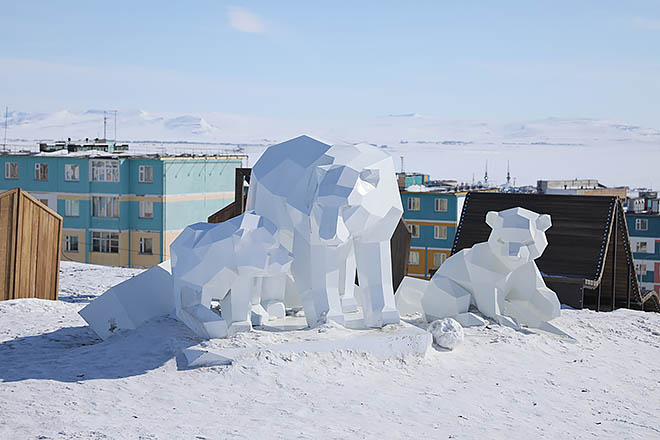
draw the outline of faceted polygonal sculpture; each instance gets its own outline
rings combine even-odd
[[[276,226],[268,220],[251,212],[247,212],[221,224],[198,223],[187,227],[171,245],[171,256],[174,300],[176,316],[202,338],[226,337],[238,331],[251,330],[252,323],[260,324],[269,317],[258,294],[264,279],[271,277],[284,279],[289,272],[292,259],[289,253],[278,244]],[[276,297],[284,293],[280,288],[269,300],[268,308],[280,317],[284,316],[284,296]],[[220,306],[219,312],[210,308],[215,300]]]
[[[174,305],[172,294],[172,285],[170,261],[166,261],[114,286],[82,309],[79,313],[100,338],[105,339],[123,330],[132,330],[137,328],[148,320],[168,315],[173,311]]]
[[[428,321],[455,316],[467,313],[470,305],[475,305],[481,313],[503,324],[517,328],[521,325],[537,328],[548,328],[547,322],[560,315],[560,304],[555,293],[546,286],[534,260],[540,257],[548,243],[544,232],[552,226],[550,216],[538,214],[522,208],[514,208],[499,212],[490,211],[486,217],[486,222],[492,229],[488,241],[463,250],[449,258],[436,272],[428,284],[419,302],[418,289],[407,288],[405,283],[396,296],[403,295],[399,302],[413,308],[415,304],[419,304]]]
[[[331,145],[306,136],[302,136],[268,148],[253,167],[248,197],[247,208],[275,223],[279,230],[280,243],[294,256],[292,271],[295,290],[303,307],[308,324],[313,327],[330,319],[343,323],[343,311],[354,311],[357,306],[353,291],[356,267],[362,296],[365,324],[374,328],[400,321],[394,301],[389,241],[403,212],[392,158],[376,147],[364,144],[352,145]]]

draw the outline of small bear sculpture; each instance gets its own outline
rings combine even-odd
[[[552,329],[548,322],[560,315],[560,304],[555,293],[546,286],[534,260],[540,257],[548,244],[545,233],[551,226],[550,215],[541,215],[520,207],[498,212],[492,211],[487,213],[486,222],[492,229],[488,241],[458,252],[443,263],[422,291],[418,286],[417,292],[421,292],[421,298],[411,289],[402,288],[402,297],[396,301],[403,304],[408,300],[408,305],[417,301],[427,321],[450,317],[457,317],[463,322],[471,304],[476,306],[482,314],[503,325],[518,328],[522,325],[533,328]],[[410,287],[416,283],[407,283]]]
[[[175,315],[199,336],[205,338],[221,338],[230,336],[239,331],[250,331],[253,325],[260,325],[270,317],[285,317],[284,298],[266,298],[254,293],[265,294],[259,285],[264,279],[288,276],[293,257],[277,242],[277,227],[267,219],[249,211],[220,224],[198,223],[188,226],[171,245],[171,258]],[[220,303],[220,312],[212,310],[212,300]]]

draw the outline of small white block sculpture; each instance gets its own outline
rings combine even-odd
[[[252,170],[247,208],[277,224],[280,242],[294,257],[292,273],[296,291],[304,310],[308,325],[312,327],[331,319],[343,324],[343,312],[349,312],[358,308],[354,293],[354,277],[357,270],[363,301],[362,305],[366,326],[377,327],[400,321],[394,300],[389,242],[403,212],[392,158],[376,147],[364,144],[354,145],[332,145],[303,136],[267,148]]]
[[[137,328],[145,322],[151,319],[167,315],[173,312],[174,307],[170,261],[168,260],[119,284],[115,285],[78,312],[100,338],[105,339],[122,330],[132,330]]]
[[[277,277],[283,282],[290,270],[291,256],[277,241],[277,229],[272,222],[251,212],[246,213],[220,224],[198,223],[187,227],[171,245],[171,255],[174,299],[176,316],[197,334],[205,338],[220,338],[229,336],[238,331],[246,331],[268,319],[268,313],[262,306],[262,300],[258,294],[264,278]],[[269,296],[267,308],[282,317],[284,313],[283,297]],[[220,302],[220,314],[210,308],[214,300]],[[284,293],[280,288],[279,293]]]
[[[474,304],[482,314],[502,324],[517,328],[521,325],[536,328],[547,328],[547,322],[560,315],[560,304],[555,293],[546,286],[534,260],[541,256],[547,245],[545,231],[551,227],[551,218],[522,208],[514,208],[499,212],[490,211],[486,217],[486,222],[492,229],[488,241],[458,252],[441,265],[428,284],[421,299],[421,307],[427,321],[456,316],[468,312],[470,304]],[[414,310],[419,301],[417,290],[403,284],[403,289],[396,294],[405,296],[396,300]]]

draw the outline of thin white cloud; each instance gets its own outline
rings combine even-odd
[[[660,19],[653,19],[641,17],[634,17],[634,23],[637,27],[650,30],[656,30],[660,31]]]
[[[245,8],[233,6],[228,9],[228,16],[232,27],[237,30],[248,33],[263,33],[266,31],[266,27],[262,19],[257,15],[251,11]]]

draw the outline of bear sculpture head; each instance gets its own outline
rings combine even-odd
[[[511,270],[515,269],[540,257],[548,244],[545,233],[552,225],[550,216],[546,214],[541,215],[523,208],[517,207],[498,212],[494,211],[487,212],[486,222],[492,229],[488,241],[488,245],[495,256]]]

